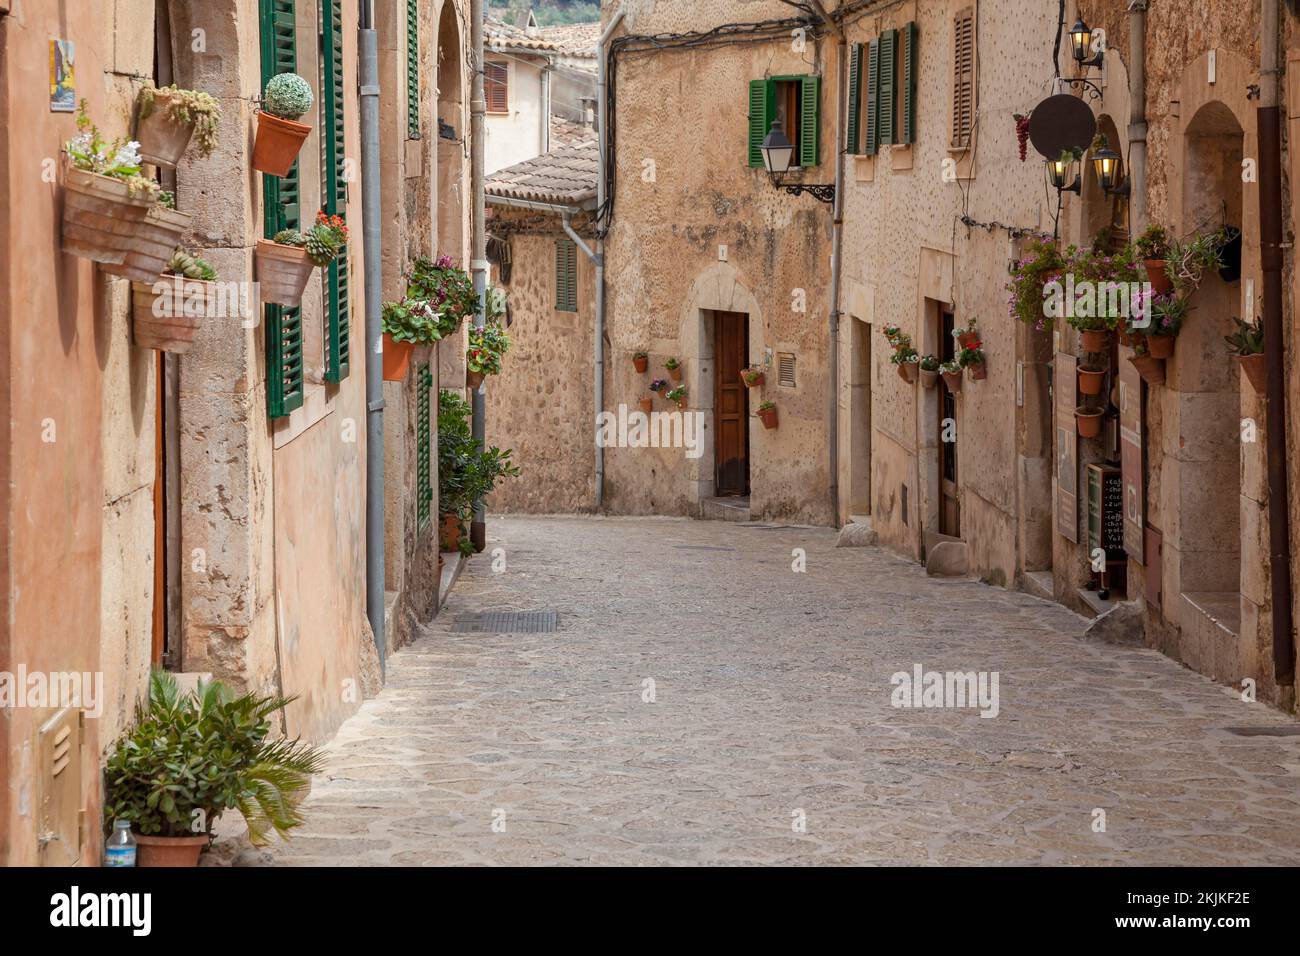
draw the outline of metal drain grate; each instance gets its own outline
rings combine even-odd
[[[718,552],[733,552],[737,549],[731,547],[696,545],[686,545],[680,544],[673,547],[677,549],[686,550]]]
[[[558,628],[558,614],[554,609],[543,611],[490,611],[458,616],[453,623],[452,633],[494,633],[498,634],[519,633],[536,633],[555,632]]]
[[[1231,734],[1247,737],[1283,737],[1300,736],[1300,725],[1279,725],[1277,726],[1262,726],[1230,727],[1224,728]]]

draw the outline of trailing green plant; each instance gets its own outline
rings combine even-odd
[[[311,109],[314,101],[314,94],[308,81],[294,73],[281,73],[271,78],[268,82],[263,95],[262,106],[265,111],[279,118],[296,122]]]
[[[472,436],[470,423],[471,405],[455,391],[439,390],[438,449],[439,514],[454,514],[461,520],[468,520],[476,502],[490,493],[501,478],[518,476],[520,472],[511,459],[512,452],[494,447],[482,449]]]
[[[680,403],[685,400],[688,390],[687,385],[679,385],[664,393],[663,397],[667,400]]]
[[[1224,264],[1223,249],[1230,239],[1228,227],[1221,227],[1212,231],[1194,234],[1186,240],[1170,239],[1166,256],[1167,273],[1176,293],[1185,298],[1190,297],[1199,287],[1206,273],[1220,269]]]
[[[1067,267],[1067,261],[1053,241],[1041,240],[1032,240],[1027,249],[1027,255],[1019,260],[1011,271],[1011,279],[1007,286],[1009,315],[1041,331],[1047,331],[1052,328],[1053,320],[1044,310],[1044,287],[1051,281],[1060,277]]]
[[[882,330],[885,337],[890,346],[897,348],[899,339],[903,334],[898,326],[892,325],[888,325]]]
[[[760,412],[774,410],[776,407],[774,402],[770,400],[763,400],[758,406],[757,411]]]
[[[754,385],[760,377],[764,375],[765,371],[765,366],[747,366],[741,370],[741,376],[746,385]]]
[[[161,194],[161,187],[156,181],[141,175],[143,161],[139,152],[139,143],[122,138],[108,139],[91,120],[87,112],[87,100],[81,99],[76,121],[78,134],[65,143],[65,151],[73,167],[86,172],[110,177],[124,182],[132,196],[142,196],[156,201]]]
[[[210,263],[194,254],[178,248],[165,268],[164,273],[183,277],[187,279],[203,281],[216,281],[217,273]]]
[[[681,363],[674,357],[670,357],[665,362],[665,368],[671,371],[679,368]]]
[[[1143,260],[1163,260],[1167,257],[1169,249],[1169,235],[1164,226],[1152,222],[1135,241],[1134,245],[1137,257]]]
[[[210,156],[217,146],[217,132],[220,124],[221,108],[218,102],[207,92],[180,89],[175,84],[158,88],[148,84],[138,93],[139,117],[145,119],[152,115],[161,102],[168,118],[177,123],[193,126],[195,139],[202,157]]]
[[[399,302],[389,302],[384,304],[381,311],[381,332],[389,335],[394,342],[408,342],[418,345],[428,345],[439,341],[441,337],[438,330],[439,317],[428,303],[407,298]]]
[[[328,265],[345,249],[349,234],[343,217],[336,215],[327,215],[322,211],[318,211],[315,224],[305,232],[291,229],[282,230],[273,237],[274,243],[304,248],[314,264],[322,268]]]
[[[934,372],[938,371],[940,364],[938,357],[932,354],[928,354],[920,358],[919,362],[919,366],[921,370],[929,372]]]
[[[890,358],[890,362],[895,365],[919,363],[920,359],[919,355],[916,349],[907,344],[899,347]],[[904,337],[910,344],[910,340],[905,335]]]
[[[324,765],[321,752],[297,739],[270,738],[270,717],[296,698],[235,693],[220,681],[201,681],[195,690],[183,693],[172,674],[158,669],[151,674],[148,701],[137,703],[134,726],[120,738],[105,767],[104,826],[110,827],[115,819],[127,819],[140,834],[173,837],[211,834],[213,824],[228,810],[237,809],[247,821],[250,842],[263,846],[271,830],[283,837],[304,821],[299,804],[307,792],[311,776]]]
[[[963,368],[959,360],[954,359],[950,361],[942,363],[939,367],[938,371],[943,374],[956,374],[962,372]]]
[[[1251,323],[1236,317],[1231,317],[1235,327],[1232,333],[1223,337],[1229,352],[1234,355],[1243,356],[1262,354],[1264,350],[1265,336],[1262,320],[1258,318]]]
[[[446,338],[456,331],[464,317],[475,314],[481,305],[468,273],[454,265],[451,256],[443,255],[434,261],[424,256],[416,259],[407,274],[407,298],[427,301],[440,316],[439,329],[441,337]]]
[[[468,371],[489,375],[499,374],[501,370],[501,361],[510,344],[509,336],[497,323],[489,323],[480,328],[470,327],[466,355]]]

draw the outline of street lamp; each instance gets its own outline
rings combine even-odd
[[[1052,185],[1060,192],[1073,192],[1077,194],[1081,194],[1081,178],[1074,170],[1076,160],[1074,156],[1068,152],[1063,152],[1059,158],[1046,160],[1048,177]],[[1070,175],[1073,171],[1074,173],[1072,181]]]
[[[833,203],[835,195],[835,188],[833,184],[784,184],[780,179],[790,171],[794,152],[794,146],[785,133],[780,119],[776,118],[773,122],[760,147],[764,164],[775,188],[782,189],[788,193],[797,196],[805,192],[822,202]]]
[[[1073,56],[1076,62],[1083,68],[1102,66],[1104,55],[1102,51],[1090,56],[1091,52],[1093,31],[1080,17],[1071,29],[1069,33]]]
[[[1099,184],[1106,194],[1125,195],[1130,192],[1129,181],[1125,178],[1121,184],[1122,172],[1121,157],[1103,141],[1102,146],[1094,151],[1092,159],[1094,168]]]

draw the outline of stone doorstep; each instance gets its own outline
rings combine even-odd
[[[443,552],[441,556],[444,562],[439,586],[438,607],[439,611],[444,606],[452,588],[459,577],[465,563],[463,556],[458,552]]]
[[[1026,571],[1023,575],[1023,585],[1022,590],[1036,597],[1049,601],[1055,602],[1054,585],[1054,576],[1050,570],[1040,570],[1038,571]]]
[[[702,499],[701,504],[701,518],[705,520],[720,520],[736,522],[750,521],[750,497],[713,497]]]
[[[1112,609],[1118,603],[1113,599],[1102,599],[1097,591],[1081,587],[1076,589],[1079,597],[1089,616],[1094,617],[1099,617]]]

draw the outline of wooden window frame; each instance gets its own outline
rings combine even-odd
[[[508,114],[510,110],[509,62],[502,60],[486,60],[484,71],[484,94],[487,114],[499,115]],[[501,103],[500,107],[494,106],[494,98],[499,95]],[[494,70],[500,70],[501,78],[497,79],[492,76]]]

